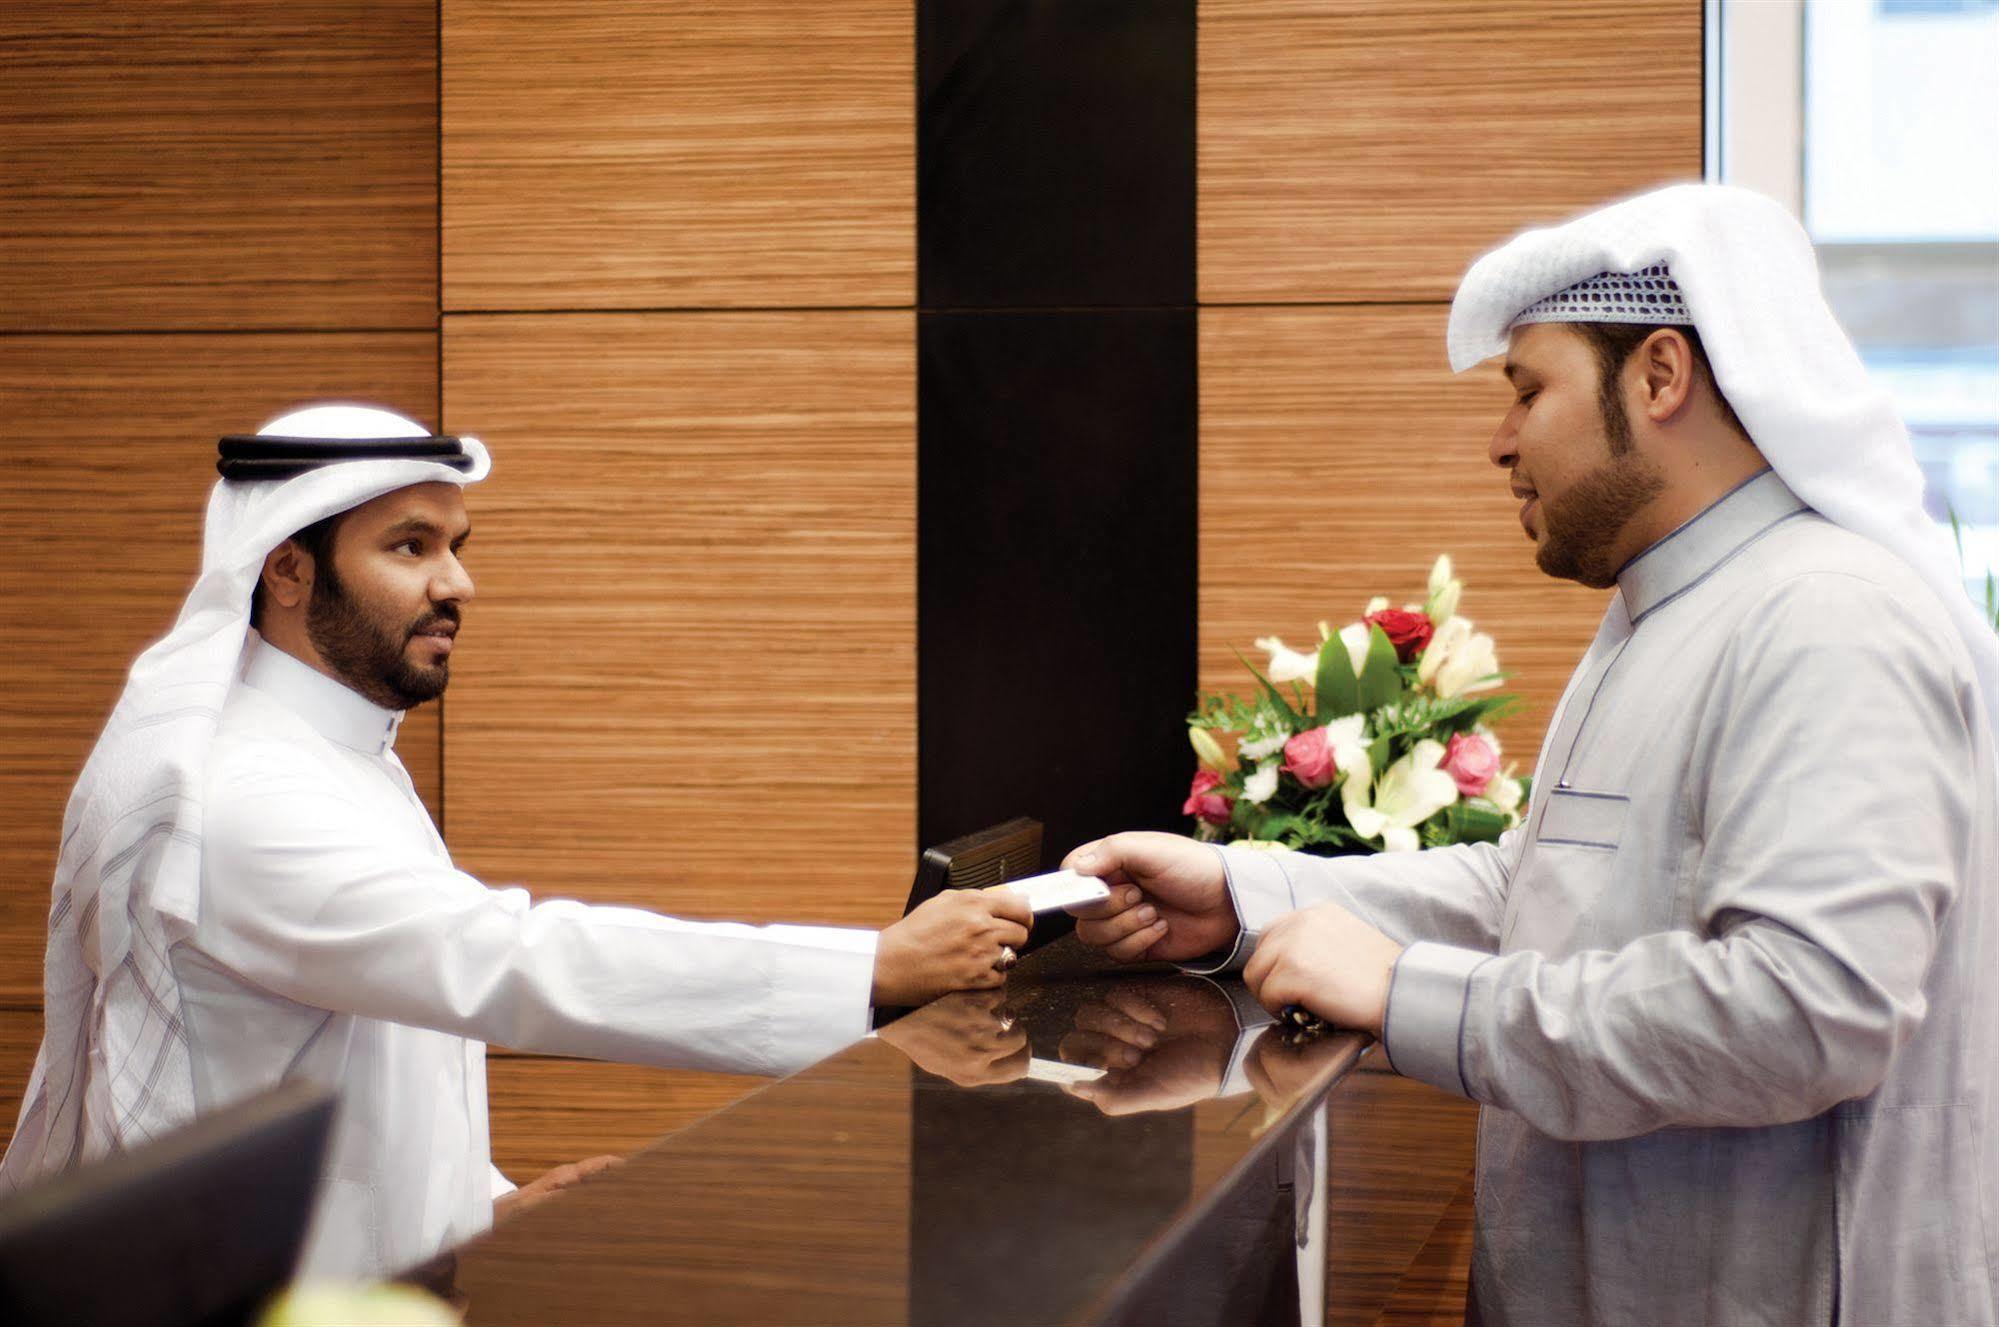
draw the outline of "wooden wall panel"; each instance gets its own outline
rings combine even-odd
[[[0,9],[0,198],[0,329],[406,328],[435,326],[437,242],[436,0],[145,0],[14,0]]]
[[[1520,229],[1663,182],[1700,178],[1702,145],[1702,6],[1697,0],[1645,5],[1613,0],[1204,0],[1199,9],[1199,292],[1204,303],[1448,299],[1473,258]]]
[[[0,623],[5,623],[8,649],[0,665],[0,1003],[38,1006],[49,888],[67,794],[137,652],[168,630],[199,565],[202,520],[219,434],[253,429],[292,404],[315,398],[371,399],[428,419],[436,418],[436,333],[378,334],[110,335],[0,336],[0,399],[8,402],[0,427]],[[436,741],[435,719],[419,710],[399,741],[406,753]],[[435,758],[425,774],[435,791]]]
[[[1440,1222],[1451,1215],[1454,1195],[1470,1181],[1474,1166],[1478,1106],[1464,1099],[1389,1072],[1351,1074],[1328,1098],[1329,1153],[1326,1327],[1374,1327],[1383,1311],[1397,1301],[1430,1247]],[[1457,1282],[1458,1322],[1462,1323],[1464,1277]],[[1377,1051],[1373,1059],[1376,1069],[1384,1057]]]
[[[444,283],[446,309],[569,309],[911,304],[914,290],[914,27],[907,0],[825,0],[804,10],[781,2],[710,4],[609,0],[559,6],[490,0],[446,0],[443,5]]]
[[[1399,604],[1422,598],[1428,569],[1438,552],[1449,552],[1466,587],[1461,613],[1495,638],[1501,664],[1525,709],[1495,726],[1507,755],[1528,772],[1555,700],[1592,636],[1608,596],[1540,573],[1503,472],[1487,460],[1486,447],[1512,397],[1493,364],[1454,379],[1443,362],[1444,307],[1204,308],[1201,313],[1202,455],[1200,611],[1202,687],[1240,691],[1250,681],[1230,647],[1261,663],[1251,641],[1275,633],[1296,649],[1314,643],[1319,619],[1338,627],[1358,618],[1367,600],[1378,592]]]
[[[14,1009],[0,1006],[0,1156],[4,1154],[16,1126],[42,1033],[42,1018],[39,1009]]]
[[[470,565],[481,588],[467,613],[449,711],[447,813],[456,858],[488,881],[525,880],[538,894],[637,903],[695,916],[884,924],[898,914],[911,871],[914,830],[914,315],[906,312],[446,316],[445,387],[449,427],[483,436],[494,449],[495,476],[474,495]]]

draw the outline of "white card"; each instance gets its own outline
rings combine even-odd
[[[1105,1070],[1037,1057],[1030,1059],[1026,1076],[1029,1080],[1062,1084],[1092,1082],[1104,1076]]]
[[[1006,882],[1006,887],[1022,895],[1028,902],[1032,913],[1041,914],[1072,906],[1100,902],[1110,897],[1109,888],[1097,879],[1065,870]]]

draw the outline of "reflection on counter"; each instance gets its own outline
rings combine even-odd
[[[1365,1051],[1366,1038],[1338,1032],[1313,1045],[1289,1046],[1238,983],[1171,974],[1102,971],[1078,945],[1061,941],[1027,957],[1002,991],[951,996],[911,1013],[829,1059],[754,1094],[459,1250],[451,1286],[475,1327],[566,1321],[620,1323],[1005,1324],[1291,1324],[1320,1322],[1325,1250],[1310,1239],[1326,1226],[1322,1098]]]
[[[1322,1112],[1298,1129],[1295,1143],[1247,1161],[1249,1173],[1167,1251],[1145,1246],[1194,1193],[1197,1128],[1234,1134],[1238,1149],[1281,1117],[1304,1091],[1323,1086],[1333,1062],[1355,1054],[1350,1036],[1290,1041],[1240,984],[1184,975],[1145,974],[1083,981],[1052,981],[947,997],[877,1032],[914,1064],[909,1323],[959,1324],[974,1303],[981,1321],[1057,1322],[1074,1309],[1074,1286],[1107,1259],[1126,1266],[1151,1265],[1142,1287],[1106,1296],[1101,1321],[1172,1324],[1318,1323],[1323,1314],[1324,1125]],[[1239,1098],[1239,1109],[1197,1125],[1193,1106]],[[968,1229],[983,1230],[986,1259],[965,1260],[961,1243]]]

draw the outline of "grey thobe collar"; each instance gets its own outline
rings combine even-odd
[[[1809,510],[1772,469],[1766,468],[1729,491],[1702,511],[1636,556],[1618,573],[1617,582],[1629,617],[1634,626],[1652,611],[1698,585],[1719,566],[1775,524]]]

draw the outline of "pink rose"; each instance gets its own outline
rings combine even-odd
[[[1210,824],[1227,825],[1231,817],[1231,800],[1215,791],[1223,782],[1221,774],[1203,769],[1194,776],[1188,798],[1183,806],[1183,814],[1192,815]]]
[[[1499,754],[1491,742],[1477,734],[1460,734],[1450,737],[1440,768],[1454,779],[1460,793],[1467,797],[1482,795],[1499,772]]]
[[[1291,737],[1284,747],[1285,761],[1281,771],[1289,774],[1307,789],[1322,789],[1331,784],[1338,770],[1327,727],[1318,727]]]

